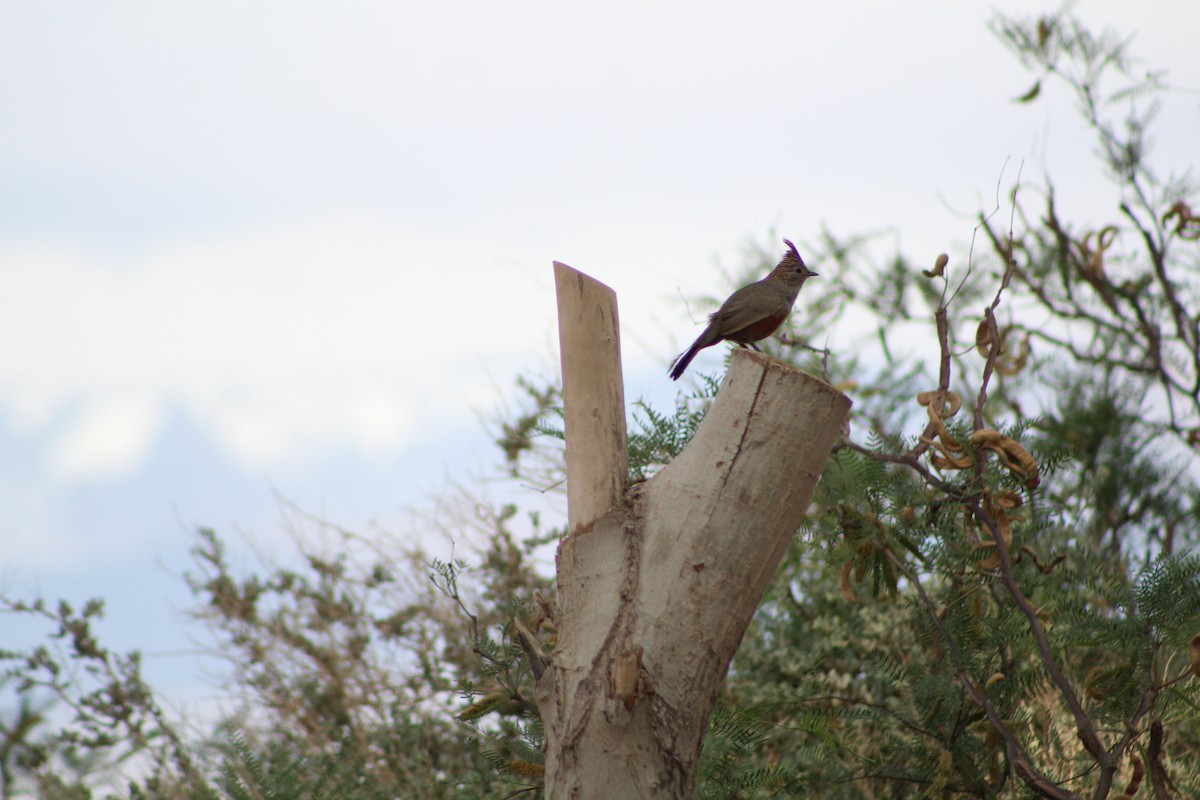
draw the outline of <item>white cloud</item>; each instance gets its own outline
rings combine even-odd
[[[383,451],[494,405],[492,394],[522,360],[541,361],[554,341],[553,257],[593,274],[619,292],[627,371],[667,360],[698,331],[676,296],[717,290],[712,255],[773,224],[800,242],[825,222],[841,233],[894,225],[909,253],[933,255],[969,238],[972,222],[942,209],[938,193],[961,210],[987,203],[1005,156],[1019,160],[1044,125],[1044,111],[1009,104],[1028,78],[983,28],[986,12],[970,7],[880,7],[867,17],[848,6],[768,5],[734,11],[719,3],[628,4],[581,10],[554,3],[520,2],[514,5],[364,4],[337,14],[279,13],[260,3],[182,8],[123,4],[70,20],[29,5],[0,9],[1,28],[20,33],[0,49],[0,73],[39,77],[0,85],[0,104],[20,110],[0,123],[0,167],[37,231],[0,230],[0,400],[17,432],[55,431],[47,458],[57,472],[76,476],[117,473],[137,461],[167,407],[183,409],[252,470],[334,446]],[[1156,25],[1142,34],[1144,45],[1179,54],[1186,25]],[[1096,2],[1078,11],[1131,28],[1154,15]],[[1073,136],[1055,131],[1059,151],[1088,152]],[[1090,192],[1089,180],[1067,179],[1061,192]]]
[[[537,313],[511,313],[529,302],[530,293],[545,292],[520,271],[495,265],[487,251],[451,250],[385,223],[338,218],[218,240],[177,243],[149,253],[123,269],[49,247],[0,247],[0,266],[8,285],[0,300],[0,336],[14,345],[0,350],[0,391],[19,434],[56,430],[47,459],[57,475],[75,478],[126,471],[145,454],[169,405],[193,416],[249,469],[263,468],[313,450],[350,446],[374,453],[401,446],[413,431],[464,419],[492,393],[478,364],[528,349],[552,323],[552,306],[544,303]]]
[[[98,475],[120,475],[137,468],[149,451],[160,426],[165,410],[153,392],[104,392],[83,400],[79,411],[71,415],[63,430],[57,432],[45,455],[54,478],[66,481],[85,479]]]

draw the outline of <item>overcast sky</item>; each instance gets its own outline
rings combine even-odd
[[[171,608],[185,599],[169,572],[186,568],[187,529],[204,524],[266,540],[279,534],[273,489],[344,526],[402,525],[400,508],[494,458],[479,418],[493,415],[519,372],[553,370],[556,335],[550,262],[560,259],[613,286],[620,301],[628,397],[672,398],[665,365],[700,329],[679,296],[717,290],[720,266],[736,268],[741,245],[774,229],[805,247],[825,225],[842,234],[891,229],[893,245],[914,256],[964,248],[974,211],[991,206],[1003,167],[1024,161],[1027,180],[1048,169],[1081,223],[1105,219],[1104,182],[1066,92],[1051,85],[1036,105],[1012,103],[1033,81],[987,29],[989,4],[956,2],[345,2],[40,2],[0,4],[0,512],[0,589],[111,598],[111,632],[121,645],[171,652],[184,642]],[[1089,23],[1136,35],[1131,46],[1175,85],[1156,130],[1157,160],[1170,168],[1195,164],[1200,132],[1200,3],[1082,0],[1074,10]],[[1019,16],[1055,8],[1023,0],[997,6]],[[719,365],[717,347],[696,364]]]

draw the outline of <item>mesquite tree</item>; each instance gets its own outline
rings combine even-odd
[[[722,701],[758,749],[726,748],[724,762],[701,776],[701,790],[782,795],[820,789],[823,796],[891,796],[915,785],[934,795],[1104,797],[1143,791],[1161,798],[1200,791],[1190,754],[1199,743],[1195,712],[1200,667],[1200,564],[1192,551],[1200,538],[1193,450],[1200,442],[1200,308],[1197,304],[1200,220],[1192,211],[1187,176],[1157,180],[1145,161],[1146,97],[1161,87],[1161,76],[1136,73],[1115,36],[1095,36],[1067,17],[997,22],[997,32],[1040,75],[1024,102],[1036,102],[1043,82],[1061,79],[1074,93],[1118,189],[1114,221],[1094,230],[1073,230],[1056,204],[1054,187],[1018,184],[975,228],[984,247],[925,261],[926,269],[900,257],[881,270],[866,266],[861,248],[829,238],[828,256],[840,262],[822,296],[807,297],[805,330],[836,330],[839,310],[856,300],[878,316],[882,358],[876,363],[846,355],[868,349],[846,346],[813,355],[809,342],[786,334],[776,352],[850,389],[856,403],[852,436],[826,470],[805,523],[733,665]],[[667,465],[677,454],[679,414],[650,416],[659,445],[641,448]],[[931,361],[902,346],[921,330],[937,344]]]

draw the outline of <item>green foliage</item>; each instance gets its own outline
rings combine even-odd
[[[701,384],[700,388],[678,398],[672,413],[662,413],[640,400],[634,404],[632,429],[629,433],[629,467],[633,483],[645,480],[680,453],[696,430],[719,387],[719,381],[711,375],[701,374],[699,378]]]
[[[326,790],[336,766],[336,761],[329,759],[316,775],[311,774],[309,758],[297,757],[278,745],[272,746],[267,754],[261,756],[247,744],[242,736],[233,731],[229,738],[228,746],[231,754],[222,765],[220,773],[220,787],[233,800],[274,800],[278,798],[302,798],[306,800],[320,800],[328,796]]]
[[[1133,280],[1101,271],[1103,234],[1071,234],[1055,209],[1040,221],[1018,205],[1013,216],[1028,225],[1003,236],[982,221],[1001,264],[1018,253],[1006,295],[1005,345],[981,414],[983,424],[1024,447],[1039,467],[1040,486],[1030,492],[1026,476],[970,444],[958,452],[970,468],[930,467],[904,426],[926,421],[911,411],[916,393],[936,386],[936,377],[891,345],[891,331],[932,316],[949,296],[947,357],[965,403],[979,393],[966,376],[979,375],[959,337],[973,336],[979,318],[960,320],[958,309],[989,302],[997,287],[982,273],[944,293],[900,257],[872,271],[859,260],[863,239],[839,243],[827,234],[825,258],[844,265],[828,296],[861,298],[879,320],[879,363],[866,386],[859,358],[831,357],[820,364],[828,380],[852,387],[863,445],[841,450],[828,462],[808,521],[735,659],[725,700],[728,708],[757,709],[764,750],[796,754],[787,763],[760,757],[760,768],[788,766],[770,796],[868,797],[1037,795],[1063,791],[1087,795],[1128,776],[1133,754],[1194,792],[1200,775],[1187,756],[1200,742],[1188,647],[1200,624],[1196,600],[1197,505],[1193,456],[1194,399],[1183,395],[1195,379],[1197,339],[1174,321],[1198,316],[1183,300],[1197,296],[1182,265],[1198,261],[1194,238],[1171,237],[1159,222],[1186,186],[1174,180],[1159,191],[1143,161],[1144,126],[1111,125],[1103,114],[1140,92],[1119,91],[1101,104],[1095,80],[1078,94],[1114,177],[1122,188],[1121,212],[1146,247],[1141,264],[1127,255],[1118,265]],[[996,29],[1011,36],[1043,26],[1047,51],[1030,58],[1052,78],[1072,79],[1072,58],[1086,78],[1129,73],[1129,61],[1110,34],[1093,38],[1072,19],[999,22]],[[838,735],[834,742],[781,724],[804,713],[820,715]],[[947,438],[969,443],[979,422],[964,414],[945,421]],[[1117,758],[1101,768],[1079,740],[1082,724]],[[1005,516],[1012,566],[1000,563],[991,530]],[[1167,746],[1156,752],[1148,740],[1151,720],[1162,720]],[[1037,771],[1021,773],[1010,758],[1006,735]],[[1036,312],[1058,318],[1055,325],[1024,326],[1020,316]],[[1174,356],[1154,355],[1166,336]],[[1029,342],[1046,353],[1039,361],[1029,357]]]
[[[779,783],[780,774],[776,768],[763,767],[760,754],[769,737],[769,725],[764,724],[759,716],[750,710],[735,708],[718,708],[711,717],[698,781],[701,787],[698,796],[706,798],[743,798],[763,796]]]
[[[501,421],[500,426],[500,434],[496,441],[503,453],[506,461],[515,475],[519,468],[521,457],[532,452],[534,448],[534,437],[539,434],[553,433],[552,429],[545,428],[547,414],[561,413],[561,390],[555,385],[540,387],[522,376],[517,382],[517,386],[523,391],[523,399],[527,407],[512,421]]]
[[[65,600],[52,607],[40,599],[30,602],[0,598],[3,612],[22,615],[53,630],[47,635],[48,643],[23,650],[0,650],[5,666],[0,675],[0,686],[12,688],[18,707],[11,720],[0,721],[0,789],[6,797],[32,785],[44,797],[61,798],[88,797],[88,782],[114,777],[124,765],[140,760],[150,763],[151,773],[169,773],[186,784],[200,779],[198,769],[175,724],[167,717],[141,674],[140,652],[117,653],[103,645],[94,628],[104,615],[104,602],[90,599],[79,610]]]

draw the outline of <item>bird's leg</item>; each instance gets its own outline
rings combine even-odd
[[[748,344],[748,347],[753,349],[754,351],[762,353],[761,349],[754,343],[752,342]]]

